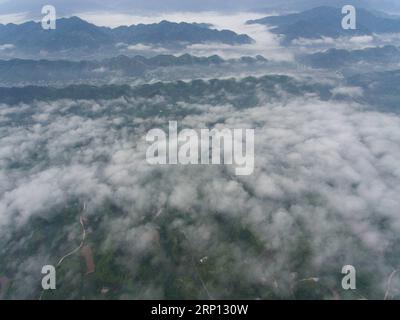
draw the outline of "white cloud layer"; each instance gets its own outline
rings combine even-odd
[[[135,108],[140,101],[120,99],[109,101],[73,101],[37,102],[29,106],[1,106],[1,123],[10,123],[10,117],[34,110],[27,126],[2,126],[0,144],[0,238],[8,239],[10,226],[22,227],[34,216],[52,216],[72,198],[85,199],[92,216],[100,215],[104,201],[110,199],[124,210],[124,215],[119,217],[105,216],[102,224],[108,230],[102,242],[95,245],[105,249],[112,243],[126,253],[119,258],[134,271],[140,266],[132,262],[149,252],[158,252],[154,241],[159,235],[156,219],[167,218],[169,227],[184,233],[196,256],[211,256],[226,269],[225,253],[231,254],[230,275],[219,274],[221,284],[210,285],[211,294],[218,299],[229,295],[224,287],[237,273],[244,282],[273,287],[278,296],[290,297],[289,288],[301,277],[319,277],[337,289],[340,282],[335,284],[335,277],[344,264],[353,264],[362,275],[367,275],[375,288],[368,295],[378,298],[386,284],[386,276],[393,270],[396,252],[390,251],[398,243],[400,198],[400,119],[397,115],[366,111],[356,104],[325,102],[312,98],[298,98],[282,103],[261,103],[258,107],[238,110],[228,105],[216,107],[183,105],[179,107],[199,110],[203,112],[184,116],[179,122],[183,127],[198,128],[215,123],[215,127],[256,128],[255,173],[247,178],[233,175],[233,168],[221,166],[149,166],[145,160],[146,144],[143,137],[149,128],[167,125],[168,117],[142,118],[133,117],[125,118],[106,114],[107,109]],[[249,228],[261,245],[263,254],[255,254],[246,242],[228,243],[223,225],[230,222]],[[153,282],[143,289],[142,296],[164,297],[164,288]],[[17,266],[20,275],[26,274],[26,265]],[[81,109],[80,115],[72,115],[77,105]],[[217,223],[215,219],[223,219],[224,224]],[[182,212],[182,216],[173,213]]]

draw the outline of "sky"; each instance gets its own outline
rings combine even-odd
[[[92,12],[106,12],[112,14],[145,15],[178,12],[220,11],[224,12],[253,11],[263,9],[269,11],[290,11],[303,10],[321,5],[334,5],[339,6],[347,4],[348,0],[288,0],[284,1],[278,0],[232,0],[228,1],[216,0],[119,0],[111,1],[93,0],[0,0],[0,23],[7,23],[12,22],[17,23],[31,19],[37,19],[41,17],[41,8],[45,5],[49,4],[55,6],[59,16],[67,16]],[[356,6],[364,6],[387,12],[395,13],[400,12],[400,2],[393,0],[352,0],[351,3]]]

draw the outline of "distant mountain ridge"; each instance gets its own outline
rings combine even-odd
[[[0,83],[28,83],[38,81],[50,82],[55,81],[92,80],[114,77],[122,78],[127,77],[135,77],[143,75],[147,71],[167,67],[192,66],[217,66],[235,64],[242,64],[247,65],[264,63],[269,62],[263,56],[249,57],[243,57],[239,59],[233,59],[225,60],[217,55],[205,57],[199,57],[186,54],[178,56],[170,55],[159,55],[149,58],[139,55],[131,57],[121,55],[111,58],[98,61],[94,60],[90,61],[85,60],[79,61],[57,60],[26,60],[22,59],[0,60],[0,72],[1,76]]]
[[[43,30],[40,22],[27,22],[19,25],[15,24],[0,25],[0,44],[10,44],[15,46],[18,50],[22,50],[26,52],[37,52],[41,51],[54,52],[74,50],[78,49],[82,50],[93,51],[106,47],[114,47],[119,43],[125,43],[130,45],[139,44],[158,45],[171,46],[179,43],[194,44],[209,42],[214,42],[226,44],[247,44],[253,42],[253,39],[244,34],[238,34],[229,30],[217,30],[203,24],[179,23],[164,21],[152,24],[142,24],[127,26],[121,26],[116,28],[100,27],[85,21],[77,17],[57,19],[56,30]]]
[[[353,76],[347,79],[347,84],[351,86],[358,86],[362,88],[364,92],[363,98],[365,102],[379,107],[380,109],[392,112],[400,113],[400,107],[399,103],[400,99],[400,70],[391,70],[388,71],[365,73]]]
[[[17,104],[22,102],[27,103],[37,100],[46,101],[52,101],[60,99],[114,99],[122,97],[141,97],[150,99],[163,95],[162,106],[174,104],[180,101],[199,104],[204,103],[216,105],[229,102],[239,108],[254,106],[259,103],[260,92],[264,94],[262,99],[279,99],[284,91],[288,95],[318,94],[323,99],[330,99],[330,86],[323,84],[301,81],[285,75],[267,75],[262,77],[249,77],[237,79],[233,78],[225,79],[213,79],[205,81],[198,79],[190,81],[159,82],[137,86],[123,85],[105,85],[101,86],[85,85],[75,85],[59,88],[39,86],[12,87],[8,88],[0,87],[0,103]],[[244,86],[246,88],[245,95],[237,95],[238,92],[242,92]],[[150,112],[146,105],[145,112]]]
[[[400,63],[400,48],[390,45],[381,47],[376,47],[354,50],[337,49],[333,48],[326,51],[314,53],[314,54],[307,55],[301,58],[303,63],[310,65],[317,68],[323,68],[334,69],[346,66],[350,64],[365,63],[380,63],[384,64],[393,63]]]
[[[266,2],[258,12],[272,12],[270,11],[278,12],[284,12],[303,11],[311,9],[320,6],[342,7],[345,5],[351,4],[357,7],[361,7],[370,10],[378,5],[381,10],[393,11],[393,9],[400,10],[399,4],[396,4],[395,1],[381,0],[378,1],[374,0],[352,0],[351,2],[347,0],[284,0],[286,1],[278,0],[270,0]],[[375,3],[378,2],[379,4]]]
[[[356,8],[357,16],[357,28],[354,30],[344,30],[340,24],[344,16],[341,11],[341,8],[324,6],[297,13],[280,16],[272,16],[254,20],[247,21],[247,24],[261,24],[273,26],[271,30],[273,33],[284,35],[287,41],[289,41],[300,38],[309,38],[307,39],[327,37],[337,38],[341,36],[370,35],[374,33],[378,34],[400,32],[400,19],[396,17],[388,16],[382,13],[372,12],[362,8]]]

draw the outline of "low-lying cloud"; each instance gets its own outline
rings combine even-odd
[[[28,222],[37,216],[46,219],[63,214],[60,208],[68,207],[72,198],[86,202],[89,220],[100,221],[96,228],[102,231],[102,238],[92,245],[99,253],[115,246],[120,253],[114,262],[134,277],[140,272],[140,261],[150,254],[152,265],[158,265],[159,274],[151,281],[136,279],[139,292],[125,287],[117,292],[119,298],[165,298],[171,296],[162,279],[167,272],[184,278],[192,256],[195,261],[206,256],[211,273],[202,273],[207,290],[199,289],[198,297],[207,298],[206,291],[214,298],[243,298],[294,297],[300,279],[319,276],[323,291],[319,297],[332,298],[340,289],[340,272],[343,265],[353,264],[366,285],[360,290],[370,298],[382,298],[388,276],[397,266],[400,255],[393,249],[398,245],[400,194],[400,118],[396,115],[365,110],[356,103],[323,102],[311,97],[291,99],[283,103],[261,103],[255,108],[239,109],[229,105],[222,106],[181,104],[175,108],[150,118],[136,117],[134,111],[139,101],[124,98],[106,101],[72,101],[36,102],[31,105],[1,105],[0,172],[0,239],[5,244],[0,253],[11,255],[30,243],[29,233],[16,241],[12,232],[29,228]],[[149,129],[167,125],[170,119],[177,119],[183,128],[255,128],[255,170],[253,176],[237,177],[230,166],[150,166],[145,159],[147,145],[144,138]],[[7,264],[8,276],[16,279],[15,297],[34,297],[36,290],[22,291],[24,277],[34,277],[29,272],[52,259],[42,247],[33,257],[22,257],[20,265]],[[172,233],[184,248],[175,269],[171,267],[173,256],[162,244]],[[103,209],[107,201],[117,206],[120,214],[114,216]],[[356,89],[337,88],[337,94],[359,94]],[[75,225],[66,224],[60,232],[70,234]],[[132,116],[119,116],[119,110],[132,110]],[[15,125],[13,121],[17,117],[23,118],[24,125]],[[230,284],[239,282],[242,289],[238,291]],[[179,110],[196,110],[196,113],[179,113]],[[61,251],[65,243],[52,249]],[[105,112],[113,108],[113,115]]]

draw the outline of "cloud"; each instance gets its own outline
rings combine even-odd
[[[342,95],[349,96],[354,98],[361,97],[363,94],[363,89],[359,87],[336,87],[331,91],[334,96]]]
[[[17,24],[22,23],[28,20],[28,13],[26,12],[18,12],[20,13],[16,13],[4,14],[0,15],[0,24],[16,23]]]
[[[400,34],[377,34],[361,36],[345,37],[340,37],[335,39],[328,37],[323,37],[319,39],[309,39],[301,38],[293,40],[291,44],[295,45],[291,47],[293,53],[313,53],[318,52],[325,51],[331,48],[341,49],[348,50],[361,50],[369,48],[380,47],[388,45],[396,46],[400,46]]]
[[[372,36],[365,35],[363,36],[354,36],[349,39],[350,42],[358,44],[367,44],[371,43],[374,39],[374,37]]]
[[[11,50],[15,48],[16,47],[12,44],[2,44],[4,45],[0,45],[0,51],[7,50]]]
[[[160,54],[168,52],[168,50],[164,49],[165,48],[151,46],[142,44],[136,44],[134,45],[129,45],[127,46],[127,50],[134,51],[146,51],[155,54],[155,53]]]

